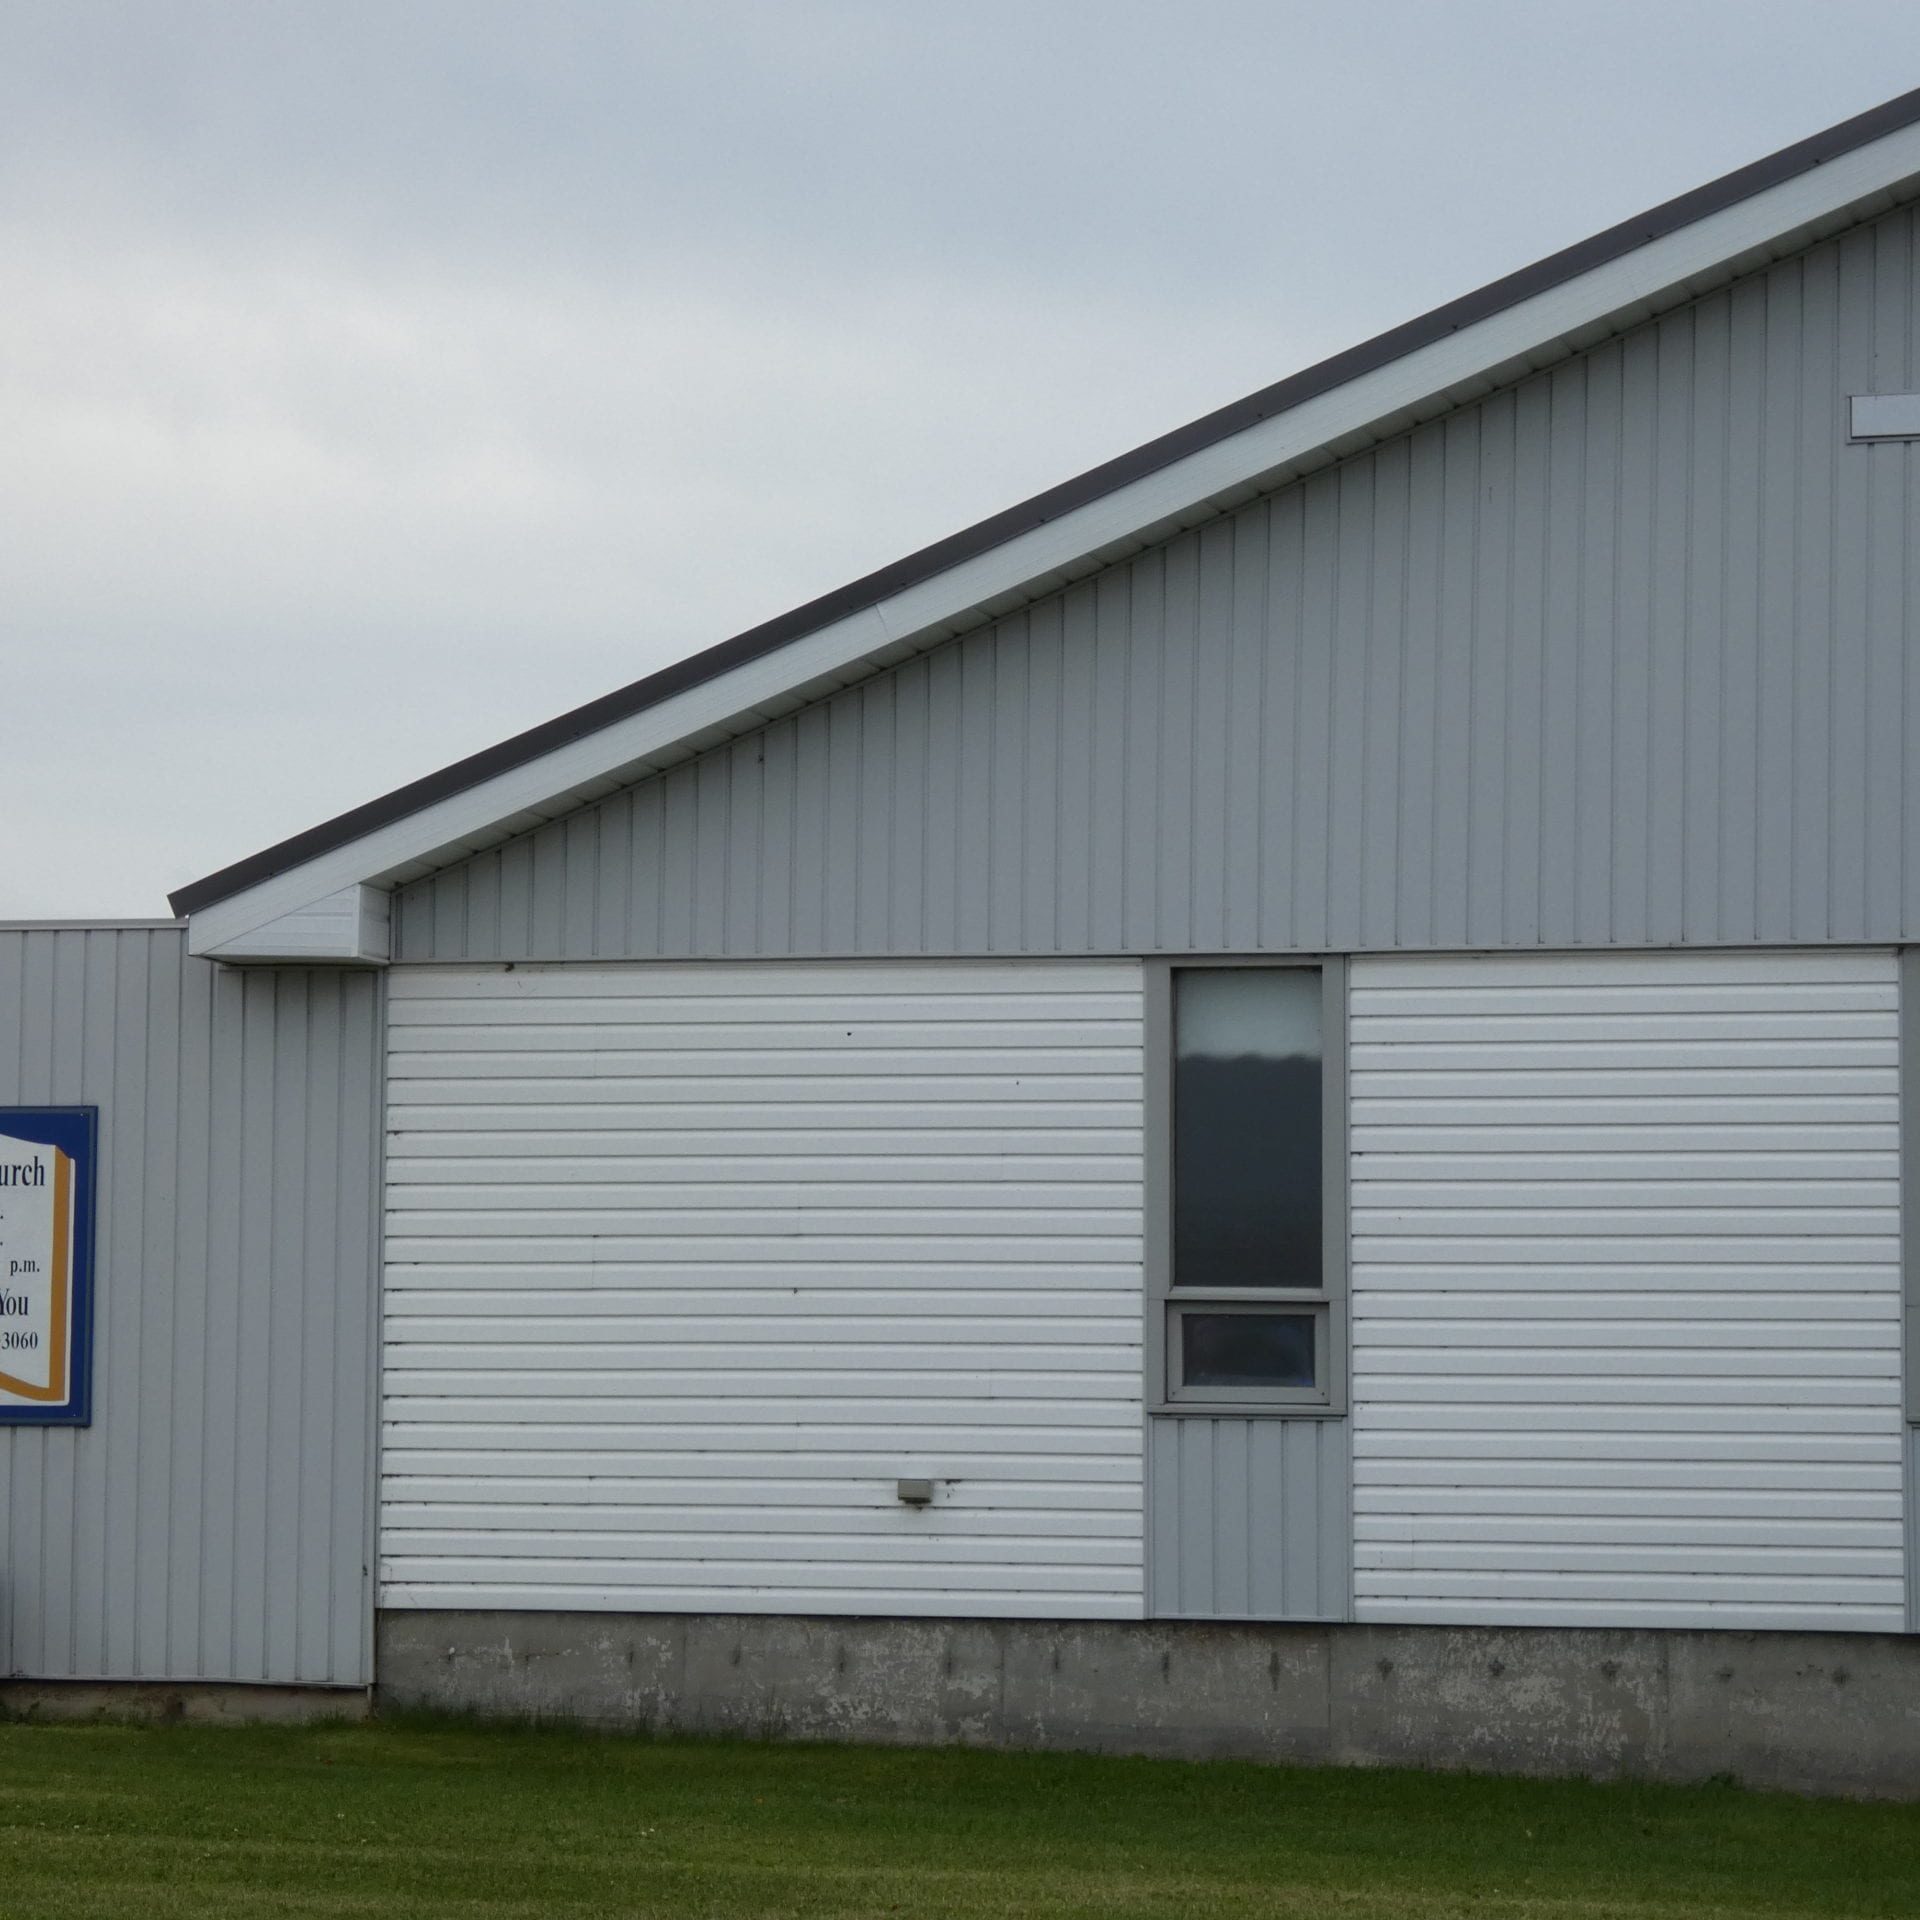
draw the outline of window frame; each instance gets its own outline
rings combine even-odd
[[[1176,956],[1146,961],[1144,982],[1145,1098],[1145,1391],[1147,1412],[1154,1415],[1337,1418],[1348,1412],[1348,1301],[1350,1288],[1347,965],[1345,957],[1321,955]],[[1228,1288],[1177,1284],[1173,1270],[1174,976],[1177,972],[1280,967],[1316,968],[1321,975],[1322,1285],[1314,1288]],[[1184,1310],[1290,1308],[1313,1310],[1320,1383],[1316,1388],[1191,1388],[1179,1382],[1179,1318]]]
[[[1182,1409],[1232,1410],[1255,1394],[1265,1401],[1317,1411],[1326,1406],[1331,1373],[1331,1332],[1329,1304],[1294,1294],[1272,1295],[1267,1290],[1241,1289],[1236,1291],[1257,1296],[1227,1300],[1217,1297],[1170,1300],[1166,1310],[1167,1402]],[[1184,1347],[1178,1324],[1188,1314],[1227,1316],[1281,1315],[1307,1317],[1312,1323],[1315,1377],[1321,1384],[1316,1388],[1189,1385],[1184,1378]]]

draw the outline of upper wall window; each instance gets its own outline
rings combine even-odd
[[[1322,986],[1319,968],[1178,969],[1174,974],[1174,1285],[1182,1287],[1319,1287],[1322,1283]]]
[[[1344,1219],[1328,1220],[1329,1131],[1344,1131],[1337,1072],[1329,1069],[1329,1028],[1338,1067],[1340,969],[1328,964],[1174,967],[1168,970],[1171,1068],[1166,1225],[1161,1288],[1165,1404],[1206,1409],[1326,1411],[1336,1404],[1337,1310],[1344,1293]]]

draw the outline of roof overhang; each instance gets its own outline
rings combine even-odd
[[[179,890],[169,903],[188,918],[192,952],[237,960],[385,961],[384,924],[365,896],[427,874],[992,619],[1303,474],[1373,445],[1920,194],[1920,90],[1619,226],[1271,387],[844,589]],[[349,922],[369,936],[351,953],[339,944]]]

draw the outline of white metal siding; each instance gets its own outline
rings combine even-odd
[[[1364,1621],[1899,1628],[1903,1625],[1896,979],[1890,954],[1717,954],[1357,961],[1352,977],[1356,1612]]]
[[[1141,982],[1135,963],[830,963],[397,970],[391,976],[381,1595],[386,1606],[696,1609],[1026,1616],[1137,1616],[1142,1609]],[[940,1482],[932,1508],[907,1510],[894,1495],[902,1474]]]

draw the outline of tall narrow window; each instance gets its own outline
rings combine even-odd
[[[1176,967],[1172,973],[1171,1214],[1166,1319],[1166,1397],[1171,1402],[1324,1406],[1330,1403],[1332,1274],[1324,1192],[1327,1123],[1326,974],[1319,966]]]
[[[1319,1287],[1322,1283],[1322,1093],[1321,976],[1318,968],[1179,969],[1174,978],[1174,1284],[1184,1287]]]

